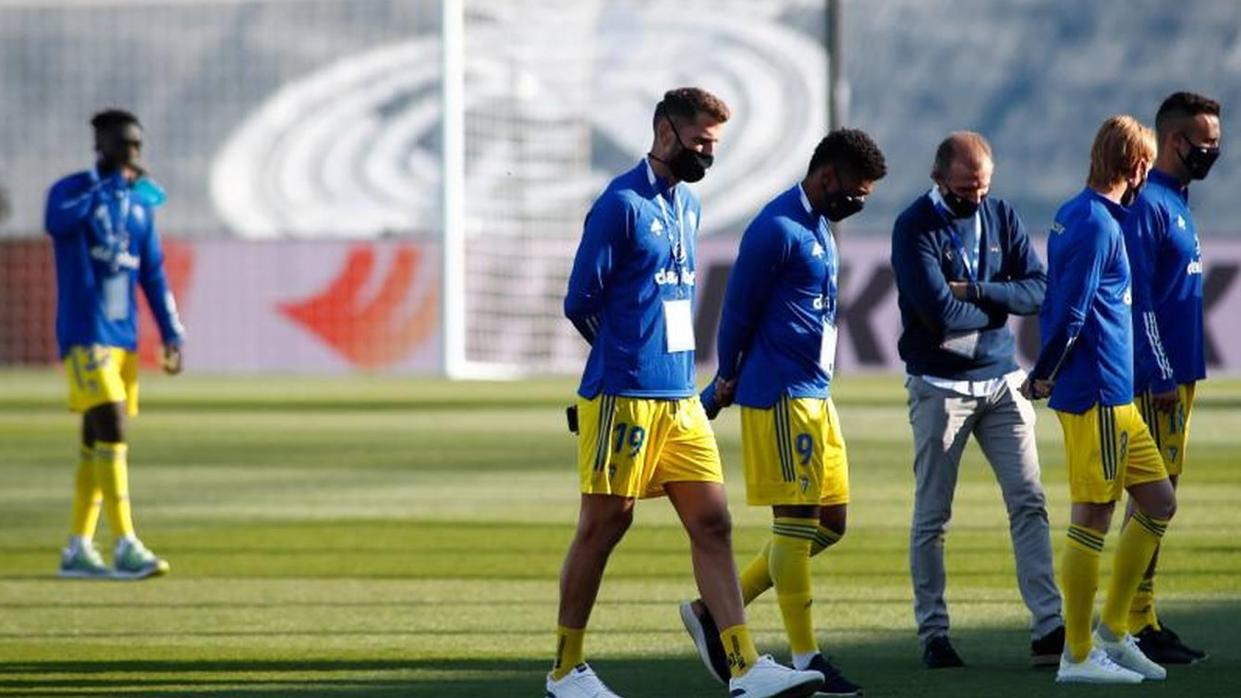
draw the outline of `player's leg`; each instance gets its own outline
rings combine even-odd
[[[716,621],[730,672],[729,688],[731,695],[760,696],[809,696],[824,683],[818,671],[797,671],[779,665],[768,656],[759,657],[745,618],[731,545],[731,520],[727,508],[727,498],[722,484],[715,482],[672,481],[664,484],[664,489],[682,521],[691,541],[693,567],[700,595]]]
[[[551,674],[551,681],[559,681],[584,662],[583,644],[585,631],[601,582],[608,558],[632,522],[634,498],[611,495],[582,494],[579,517],[575,534],[561,570],[556,655]]]
[[[944,561],[944,543],[950,520],[961,455],[975,420],[980,399],[960,397],[915,377],[908,381],[910,420],[914,441],[915,494],[910,537],[910,567],[914,596],[914,610],[923,651],[923,663],[930,668],[947,668],[963,666],[963,662],[948,640],[949,618],[944,595],[946,580]]]
[[[69,382],[69,405],[71,410],[82,414],[82,450],[75,478],[75,500],[72,524],[73,535],[61,561],[61,575],[75,577],[107,577],[112,575],[90,543],[99,517],[100,505],[105,493],[99,462],[99,449],[108,437],[115,439],[124,426],[114,426],[108,431],[101,431],[99,413],[113,409],[115,403],[123,403],[126,398],[126,387],[117,356],[124,353],[106,346],[73,346],[66,355],[65,366]]]
[[[810,558],[815,557],[840,541],[845,532],[848,491],[848,468],[844,444],[834,406],[829,398],[827,402],[827,421],[819,427],[825,431],[822,453],[822,474],[815,475],[823,496],[818,503],[819,519],[810,548]],[[781,462],[779,428],[775,415],[776,406],[768,410],[742,409],[742,446],[746,465],[747,491],[758,492],[781,486],[780,468],[777,464]],[[758,553],[741,571],[740,580],[744,604],[748,604],[774,586],[770,571],[771,539],[767,539]],[[755,501],[761,504],[771,500],[763,498]]]
[[[650,431],[654,401],[601,394],[589,400],[578,399],[579,426],[578,463],[581,498],[578,523],[561,572],[555,661],[547,679],[548,696],[612,695],[585,662],[583,645],[586,628],[609,556],[632,522],[635,499],[645,491],[648,456],[653,447],[646,438]]]
[[[1162,541],[1154,554],[1135,595],[1129,611],[1129,628],[1144,653],[1161,664],[1190,664],[1205,660],[1208,653],[1184,644],[1176,633],[1162,623],[1156,611],[1156,576]],[[1186,458],[1195,389],[1195,385],[1191,383],[1177,387],[1178,402],[1168,411],[1160,411],[1154,404],[1149,393],[1138,398],[1137,405],[1163,457],[1173,489],[1177,489]],[[1135,510],[1134,501],[1131,497],[1126,513],[1126,522]]]
[[[1144,677],[1140,674],[1117,664],[1091,633],[1091,623],[1104,541],[1124,479],[1112,408],[1097,405],[1081,414],[1056,412],[1064,433],[1072,508],[1066,543],[1061,562],[1061,586],[1064,602],[1065,646],[1056,678],[1057,682],[1115,683],[1139,683]]]
[[[1137,672],[1147,679],[1164,679],[1166,671],[1142,653],[1128,631],[1128,614],[1134,594],[1166,528],[1175,512],[1175,495],[1167,475],[1163,460],[1136,407],[1132,403],[1113,408],[1112,428],[1119,443],[1118,459],[1123,471],[1122,477],[1136,507],[1133,517],[1123,526],[1116,550],[1108,593],[1094,639],[1117,664]]]
[[[759,657],[746,623],[731,543],[731,519],[722,482],[722,466],[710,423],[696,397],[664,405],[668,412],[660,432],[666,435],[651,482],[652,492],[658,487],[668,495],[690,538],[694,571],[701,597],[715,620],[731,676],[729,686],[734,695],[759,696],[805,696],[822,684],[822,675],[812,671],[796,671],[780,666],[768,657]]]
[[[103,498],[94,473],[94,438],[90,421],[83,415],[82,422],[78,464],[75,473],[75,483],[70,535],[67,546],[62,552],[59,576],[74,578],[107,578],[111,572],[94,546],[93,540],[101,508]]]
[[[1006,383],[980,416],[973,433],[992,469],[1000,486],[1009,519],[1010,533],[1016,564],[1016,575],[1021,595],[1031,614],[1031,663],[1036,666],[1056,666],[1063,650],[1064,638],[1061,595],[1055,581],[1048,517],[1034,432],[1035,414],[1033,406]]]

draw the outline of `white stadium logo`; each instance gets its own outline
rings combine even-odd
[[[630,6],[581,20],[596,32],[596,40],[582,41],[584,55],[578,64],[561,55],[555,65],[523,63],[522,47],[546,38],[538,22],[470,21],[466,62],[467,223],[471,230],[505,235],[504,223],[519,214],[529,220],[573,220],[578,231],[586,205],[614,175],[650,148],[650,111],[666,88],[695,83],[719,95],[734,108],[712,171],[692,189],[711,210],[709,233],[739,225],[770,196],[796,178],[825,129],[825,58],[817,40],[780,21],[776,9],[754,2],[743,11],[697,15],[693,33],[667,21],[666,7],[656,4]],[[437,37],[429,35],[348,56],[280,88],[243,121],[214,157],[209,185],[215,209],[234,233],[247,238],[344,236],[373,237],[384,232],[436,231],[439,213],[439,46]],[[534,160],[525,171],[512,166],[521,146],[516,129],[532,123],[539,140],[560,138],[554,154],[578,169],[548,159]],[[498,16],[509,11],[504,3],[479,4]]]

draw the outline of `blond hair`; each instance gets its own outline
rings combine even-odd
[[[1154,131],[1129,115],[1112,116],[1104,122],[1096,134],[1092,148],[1090,170],[1087,182],[1088,186],[1099,188],[1111,187],[1124,180],[1130,171],[1141,161],[1154,162],[1157,146]]]

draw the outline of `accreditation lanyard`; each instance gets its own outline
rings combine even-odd
[[[644,160],[649,181],[655,193],[655,197],[659,205],[663,222],[671,243],[671,255],[676,265],[679,279],[684,279],[688,270],[688,259],[685,244],[685,234],[683,224],[683,211],[680,205],[676,185],[672,189],[672,207],[676,214],[674,219],[669,217],[668,206],[662,193],[659,189],[656,176],[648,160]],[[683,295],[683,284],[677,284],[677,295]],[[675,220],[676,237],[673,236],[673,224]]]
[[[91,216],[110,251],[110,265],[112,273],[118,272],[120,267],[119,260],[122,254],[129,252],[130,237],[128,223],[131,206],[131,196],[128,186],[117,189],[106,187],[97,168],[91,171],[96,187],[101,187],[103,194],[102,200],[104,212],[103,216]]]
[[[814,233],[816,239],[824,250],[826,271],[823,287],[825,321],[834,326],[836,318],[837,296],[837,266],[838,260],[836,244],[825,217],[813,209],[803,188],[799,185],[799,195],[804,209],[815,222]]]
[[[978,279],[977,268],[979,261],[982,234],[981,217],[981,211],[976,212],[972,215],[975,233],[972,256],[966,252],[964,244],[956,230],[955,225],[956,219],[942,207],[947,205],[940,201],[936,207],[941,214],[947,224],[951,243],[961,260],[969,281],[977,283]]]

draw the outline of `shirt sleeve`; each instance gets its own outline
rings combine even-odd
[[[153,214],[148,208],[146,217],[148,225],[143,245],[138,275],[141,287],[159,327],[163,344],[170,346],[179,346],[184,339],[185,331],[178,314],[174,297],[167,281],[164,269],[164,255],[160,241],[153,222]]]
[[[1009,314],[1020,315],[1033,315],[1039,311],[1046,291],[1046,276],[1045,267],[1035,251],[1022,222],[1013,209],[1005,207],[1002,223],[1010,234],[1010,243],[1005,255],[1003,279],[980,282],[977,296],[982,304]]]
[[[80,230],[81,224],[87,220],[91,214],[94,197],[97,187],[75,187],[73,180],[62,180],[54,185],[49,192],[45,212],[45,229],[54,238],[66,237]]]
[[[1078,236],[1078,240],[1066,250],[1066,258],[1058,276],[1055,302],[1049,305],[1046,335],[1038,359],[1029,374],[1033,379],[1053,380],[1079,337],[1098,290],[1104,265],[1110,252],[1110,241],[1106,229],[1087,220],[1076,225],[1090,226],[1089,234]],[[1060,234],[1071,235],[1072,230]]]
[[[717,343],[719,362],[719,377],[729,381],[739,374],[740,364],[755,334],[780,269],[786,263],[790,239],[784,228],[768,220],[749,227],[743,235],[736,261],[730,273],[723,305]]]
[[[942,335],[953,332],[987,329],[1003,324],[1003,317],[995,317],[976,304],[957,299],[951,292],[939,262],[939,255],[929,234],[903,219],[898,219],[893,230],[891,259],[899,295],[912,307],[922,325]]]
[[[1123,227],[1127,254],[1131,270],[1132,308],[1133,317],[1135,364],[1144,367],[1153,367],[1150,386],[1135,386],[1139,391],[1148,388],[1156,393],[1167,392],[1175,388],[1173,371],[1162,341],[1154,309],[1154,279],[1161,242],[1165,239],[1167,227],[1162,211],[1143,202],[1127,217]]]
[[[592,344],[600,329],[601,317],[609,279],[632,228],[631,211],[617,195],[605,194],[598,199],[588,213],[584,225],[584,231],[575,256],[568,283],[568,288],[564,303],[564,313],[587,342]]]

